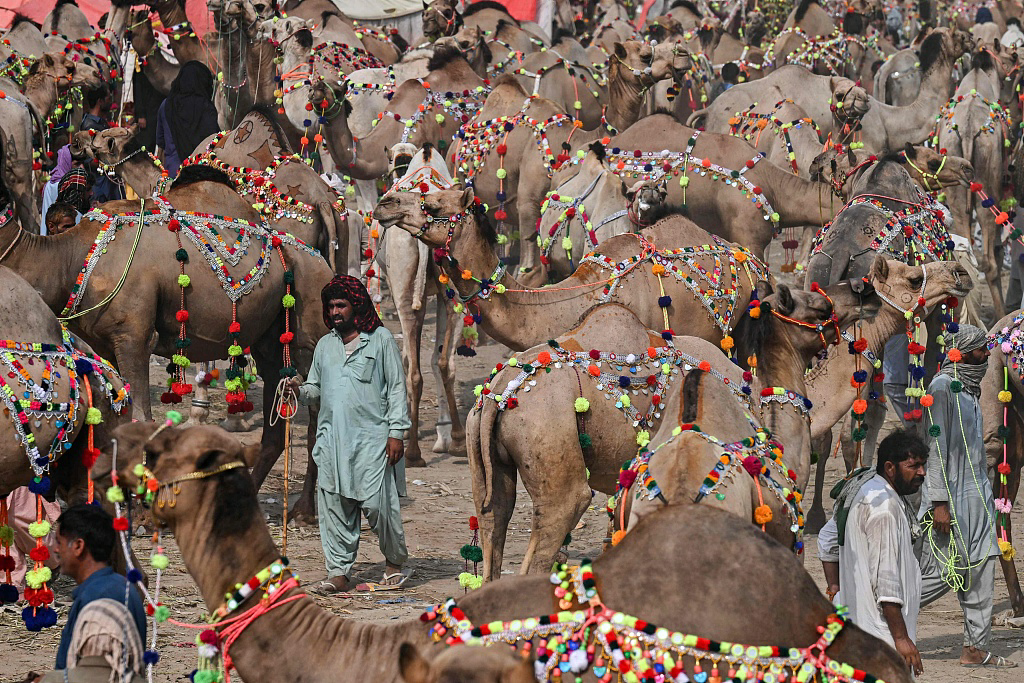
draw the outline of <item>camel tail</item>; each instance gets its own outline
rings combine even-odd
[[[478,412],[478,433],[476,439],[469,438],[467,444],[467,455],[470,462],[471,471],[475,471],[473,484],[474,490],[481,490],[480,503],[477,512],[487,509],[491,502],[494,491],[492,482],[495,468],[494,462],[497,457],[494,434],[499,413],[495,402],[484,400]],[[473,419],[472,410],[467,422]]]
[[[708,108],[703,108],[695,111],[688,117],[686,124],[688,127],[695,128],[703,124],[706,119]]]
[[[412,309],[418,311],[422,309],[424,299],[427,275],[426,273],[429,259],[428,248],[422,241],[415,240],[417,260],[416,273],[413,290]]]

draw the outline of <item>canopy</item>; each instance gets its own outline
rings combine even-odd
[[[10,27],[16,14],[21,14],[40,24],[53,9],[57,0],[0,0],[0,27]],[[186,0],[186,13],[189,19],[198,30],[200,34],[205,34],[209,27],[209,13],[207,9],[206,0]],[[112,8],[110,0],[76,0],[77,6],[82,10],[86,17],[93,26],[97,26],[101,16]],[[142,2],[138,2],[140,8],[145,6]]]
[[[354,20],[385,20],[405,16],[423,11],[425,3],[421,0],[376,0],[372,3],[365,0],[332,0],[333,4],[339,8],[345,15]]]

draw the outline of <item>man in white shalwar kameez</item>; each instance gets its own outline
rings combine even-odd
[[[836,513],[819,535],[819,551],[835,602],[848,606],[850,620],[860,628],[893,646],[917,674],[923,671],[920,655],[915,643],[921,591],[920,574],[912,537],[913,511],[903,497],[916,492],[924,481],[928,452],[926,444],[913,432],[896,430],[880,442],[874,474],[869,470],[848,479],[843,491],[837,496]]]
[[[988,477],[979,398],[989,356],[985,331],[971,325],[962,324],[956,333],[946,332],[945,339],[948,356],[927,390],[933,404],[926,408],[925,417],[929,427],[930,454],[920,510],[925,529],[921,554],[922,606],[926,606],[951,590],[955,590],[964,616],[964,638],[960,663],[967,667],[1012,667],[1017,665],[988,651],[992,620],[995,564],[1000,552],[995,535],[993,491]]]

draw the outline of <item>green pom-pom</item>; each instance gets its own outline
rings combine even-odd
[[[112,487],[107,489],[106,493],[106,497],[109,503],[120,503],[124,502],[124,498],[123,491],[118,487]]]
[[[817,464],[818,461],[820,457],[818,453],[812,451],[810,458],[810,463],[813,465]]]
[[[94,407],[90,407],[87,411],[86,418],[86,424],[91,425],[96,425],[102,423],[102,414],[100,410]]]
[[[169,607],[162,605],[155,607],[154,614],[154,618],[158,623],[162,623],[166,622],[170,615]]]
[[[287,309],[293,308],[296,301],[294,295],[286,294],[282,299],[282,306]]]
[[[478,546],[470,544],[465,544],[460,550],[460,556],[467,561],[477,563],[482,562],[483,558],[482,549]]]
[[[13,544],[14,535],[13,534],[13,530],[9,525],[0,526],[0,544],[9,545]]]
[[[951,391],[955,393],[960,393],[963,389],[963,385],[961,381],[957,380],[953,380],[950,385]]]
[[[166,413],[166,419],[171,422],[175,426],[181,423],[182,419],[182,415],[179,411],[171,410]]]
[[[867,430],[864,428],[858,427],[860,428],[854,428],[851,433],[851,436],[854,441],[864,441],[867,435]]]
[[[940,425],[934,424],[929,427],[929,435],[933,437],[939,437],[941,434],[941,430]]]
[[[283,279],[286,284],[294,284],[295,280],[294,272],[290,270],[284,272]]]
[[[162,570],[166,569],[169,565],[169,560],[166,555],[160,554],[155,554],[150,558],[150,562],[151,566],[155,569]]]
[[[582,449],[587,449],[592,447],[592,440],[589,434],[583,433],[579,435],[579,441]]]
[[[183,263],[187,263],[189,259],[187,251],[182,247],[175,252],[175,256],[176,260]]]
[[[556,340],[552,339],[551,339],[547,341],[547,343],[551,348],[555,348],[555,349],[559,348],[559,344]]]
[[[178,285],[183,288],[190,286],[190,277],[186,274],[180,274],[177,279]]]

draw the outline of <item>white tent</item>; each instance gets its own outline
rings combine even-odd
[[[412,45],[418,44],[422,36],[422,22],[421,15],[425,4],[420,0],[331,0],[345,15],[361,24],[381,28],[385,27],[397,29],[400,35]]]

